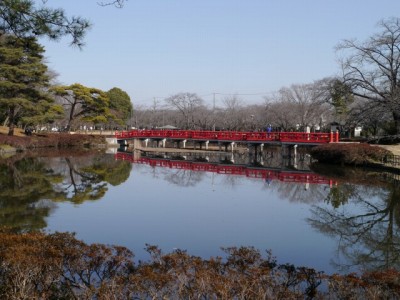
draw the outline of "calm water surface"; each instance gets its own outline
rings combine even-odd
[[[1,160],[0,181],[1,223],[22,230],[39,229],[75,232],[78,238],[90,243],[101,243],[123,245],[134,251],[136,259],[148,259],[143,247],[147,244],[158,245],[165,253],[178,249],[185,249],[191,254],[206,258],[224,254],[219,247],[240,246],[252,246],[263,251],[270,249],[279,262],[312,267],[327,273],[355,271],[366,268],[371,269],[397,267],[399,251],[400,191],[390,175],[381,180],[380,175],[350,170],[341,170],[327,174],[325,168],[319,169],[319,183],[307,183],[301,174],[306,174],[315,179],[316,173],[310,170],[304,156],[297,167],[302,170],[296,178],[289,174],[297,173],[292,163],[285,163],[277,169],[277,157],[265,155],[264,166],[257,165],[257,171],[267,167],[276,175],[268,178],[257,173],[260,178],[252,178],[242,174],[231,175],[218,173],[214,161],[221,158],[207,158],[208,162],[196,163],[204,168],[208,165],[209,171],[194,171],[199,168],[183,162],[181,156],[173,166],[166,158],[138,159],[137,163],[118,159],[112,154],[83,154],[77,155],[59,153],[42,157],[15,157]],[[241,167],[248,158],[239,157],[234,159]],[[191,159],[199,161],[198,157]]]

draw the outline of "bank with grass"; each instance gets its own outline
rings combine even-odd
[[[318,162],[328,164],[369,167],[380,168],[385,168],[400,169],[400,159],[397,163],[398,156],[394,155],[393,152],[379,146],[362,143],[335,143],[331,144],[326,144],[317,146],[311,149],[310,153],[313,159],[317,160]]]
[[[29,136],[9,136],[4,134],[0,134],[0,151],[16,151],[23,151],[27,149],[56,148],[62,148],[83,147],[87,148],[94,147],[106,147],[106,136],[83,134],[55,133],[44,133],[42,134],[33,134]]]

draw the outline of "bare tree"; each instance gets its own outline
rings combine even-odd
[[[292,107],[295,112],[295,117],[296,125],[298,124],[302,128],[315,125],[320,124],[321,115],[329,109],[322,94],[321,94],[317,84],[305,84],[301,85],[293,85],[288,88],[282,88],[279,92],[281,99],[288,103]]]
[[[194,113],[194,118],[196,121],[196,126],[200,129],[204,130],[208,130],[213,129],[214,125],[214,119],[215,117],[213,111],[209,109],[209,108],[205,106],[200,106],[202,107],[197,108],[195,112]]]
[[[192,93],[180,93],[170,97],[165,100],[168,105],[172,108],[174,108],[178,110],[183,118],[182,121],[182,128],[190,129],[194,129],[196,126],[196,122],[195,115],[196,111],[204,106],[204,100],[196,94]]]
[[[222,102],[223,102],[222,114],[221,118],[222,124],[222,128],[229,130],[239,130],[243,129],[245,120],[244,108],[243,101],[236,95],[232,95],[234,96],[225,97]]]
[[[347,120],[347,127],[363,126],[363,131],[367,134],[371,134],[375,136],[384,132],[390,132],[390,126],[388,126],[388,122],[392,119],[391,112],[384,106],[378,104],[378,103],[370,101],[366,101],[357,97],[356,97],[354,102],[351,106],[349,112],[349,116]]]
[[[291,129],[295,128],[296,124],[295,118],[297,113],[294,111],[292,103],[287,100],[281,99],[282,100],[275,101],[269,104],[267,109],[271,116],[270,123],[273,127],[277,127],[281,130],[285,131],[289,131]]]
[[[254,105],[250,105],[246,107],[245,113],[248,117],[246,118],[249,120],[248,129],[253,131],[257,131],[262,130],[266,128],[268,123],[267,122],[265,107],[263,105],[255,104]]]
[[[268,124],[272,124],[274,127],[278,127],[284,131],[301,128],[304,129],[306,126],[315,127],[315,128],[324,126],[327,122],[331,121],[331,107],[328,100],[329,96],[329,88],[325,81],[317,81],[313,83],[298,85],[293,85],[289,87],[285,87],[281,89],[273,95],[265,98],[264,106]]]
[[[397,135],[400,133],[400,84],[399,80],[400,60],[400,18],[392,18],[387,20],[382,20],[379,24],[380,32],[372,36],[364,42],[359,42],[355,40],[345,40],[337,46],[337,50],[345,54],[346,58],[342,60],[344,83],[351,85],[353,94],[367,101],[371,101],[385,107],[391,112],[396,130]]]

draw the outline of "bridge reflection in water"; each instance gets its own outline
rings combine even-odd
[[[173,169],[196,171],[209,172],[220,174],[243,176],[251,178],[259,178],[269,182],[273,180],[278,180],[283,182],[302,183],[306,184],[306,189],[309,184],[325,184],[331,187],[337,184],[335,181],[315,173],[308,169],[301,170],[291,169],[287,169],[280,167],[264,167],[259,164],[232,164],[233,158],[226,155],[218,162],[210,162],[210,154],[202,156],[196,155],[192,153],[185,155],[185,153],[169,153],[145,152],[141,154],[137,151],[132,152],[117,152],[114,159],[128,161],[132,163],[148,165],[152,167],[161,167]]]

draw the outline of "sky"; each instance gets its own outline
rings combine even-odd
[[[356,39],[362,42],[379,30],[377,24],[380,20],[395,17],[400,11],[400,1],[394,0],[210,0],[129,0],[122,9],[99,6],[96,0],[48,0],[46,5],[64,8],[68,16],[79,16],[89,19],[93,26],[87,34],[84,48],[68,47],[70,39],[64,38],[56,43],[42,38],[40,42],[45,46],[48,66],[59,75],[57,80],[64,85],[78,83],[106,91],[116,86],[128,93],[134,106],[163,105],[163,99],[182,92],[196,93],[203,98],[208,105],[221,105],[224,98],[235,94],[246,104],[261,104],[265,96],[269,96],[283,87],[288,87],[294,84],[305,84],[341,73],[335,46],[344,39]]]

